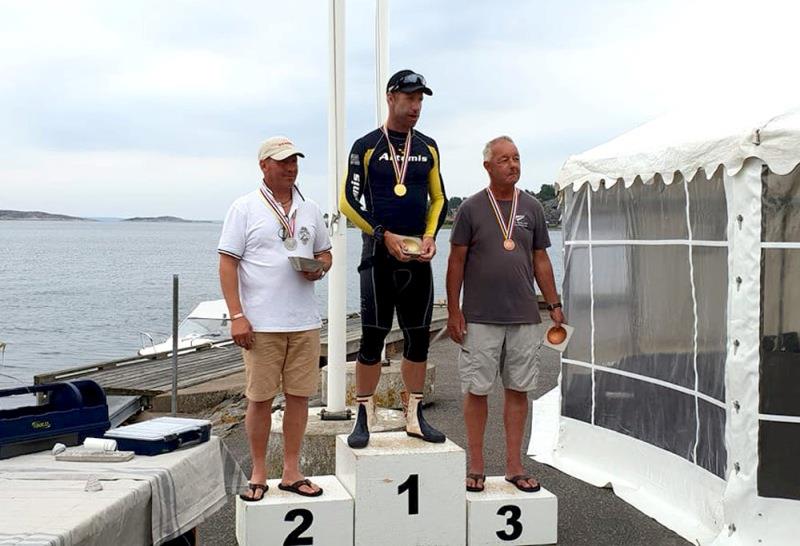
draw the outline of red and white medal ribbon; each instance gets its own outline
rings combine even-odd
[[[285,212],[282,206],[263,185],[259,189],[262,198],[267,206],[271,209],[282,226],[286,236],[283,238],[284,244],[289,250],[293,250],[296,245],[296,241],[294,237],[296,213],[289,217]]]
[[[515,244],[512,238],[517,208],[519,190],[515,189],[512,199],[511,209],[508,221],[504,221],[502,215],[499,205],[489,187],[485,189],[503,237],[503,247],[509,251],[514,250]]]
[[[405,179],[409,162],[409,156],[412,138],[412,133],[410,129],[406,136],[403,152],[403,161],[401,166],[395,149],[391,142],[387,128],[383,125],[382,129],[386,138],[392,164],[396,178],[396,183],[394,187],[394,192],[397,196],[401,197],[405,195],[407,190],[404,184]]]

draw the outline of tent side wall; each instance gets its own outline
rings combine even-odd
[[[800,166],[785,174],[777,174],[765,165],[756,164],[746,176],[747,187],[759,192],[746,200],[758,199],[758,222],[748,226],[749,219],[743,219],[743,229],[755,248],[749,264],[736,264],[742,266],[751,265],[758,282],[758,293],[751,294],[760,302],[758,315],[748,310],[755,323],[741,323],[746,341],[739,339],[737,331],[731,333],[740,346],[753,354],[747,360],[747,376],[739,376],[735,370],[737,363],[731,362],[731,385],[737,377],[744,383],[740,389],[747,392],[757,385],[757,396],[747,404],[747,426],[733,428],[733,438],[747,444],[745,455],[747,462],[731,481],[725,500],[726,514],[744,541],[753,544],[787,544],[796,542],[800,529],[800,473],[796,470],[800,457],[800,274]],[[757,406],[752,409],[748,405],[756,402]]]
[[[651,184],[615,185],[610,188],[565,190],[565,279],[563,288],[567,317],[577,330],[563,359],[560,390],[535,403],[532,451],[536,458],[599,486],[612,484],[617,494],[694,543],[706,544],[780,543],[799,532],[797,520],[788,515],[800,507],[800,480],[791,461],[800,457],[800,397],[796,396],[800,353],[796,339],[800,324],[800,287],[787,280],[800,264],[800,170],[777,182],[760,160],[750,159],[732,176],[720,168],[707,180],[702,171],[689,183],[679,176],[668,186],[657,177]],[[560,407],[558,434],[543,435],[548,406],[551,420]],[[762,220],[762,188],[782,187],[770,202],[770,190],[764,190],[764,207],[772,207]],[[772,408],[783,413],[771,415],[765,405],[765,392]],[[777,378],[795,380],[789,386]]]

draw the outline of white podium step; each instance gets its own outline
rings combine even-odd
[[[449,440],[441,444],[432,444],[407,436],[405,432],[372,434],[369,447],[358,450],[351,449],[347,444],[345,435],[338,436],[336,443],[336,476],[356,500],[355,507],[354,544],[358,545],[397,546],[419,545],[444,546],[463,546],[466,542],[466,514],[464,485],[465,451]]]
[[[527,493],[520,491],[513,485],[505,481],[504,477],[487,477],[484,492],[467,492],[468,546],[478,546],[502,544],[513,545],[536,545],[555,544],[557,540],[557,498],[551,493],[543,488],[536,493]]]
[[[324,490],[323,495],[316,497],[305,497],[278,489],[279,479],[268,481],[269,489],[262,500],[255,502],[246,502],[237,497],[236,502],[236,537],[240,546],[353,546],[353,500],[349,493],[334,476],[316,476],[308,478]]]

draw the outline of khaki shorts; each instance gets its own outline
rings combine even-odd
[[[536,388],[540,367],[540,351],[544,337],[545,329],[542,324],[489,324],[467,323],[467,331],[459,356],[459,369],[463,394],[469,392],[476,395],[487,395],[492,389],[499,374],[504,388],[522,392],[528,392]]]
[[[245,394],[248,399],[254,401],[266,401],[273,398],[282,391],[293,396],[308,397],[318,393],[319,384],[320,330],[314,329],[305,331],[268,333],[256,332],[253,346],[248,350],[242,350],[246,377],[246,387]]]

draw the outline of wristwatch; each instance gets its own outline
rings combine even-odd
[[[379,243],[383,243],[384,239],[385,232],[385,228],[381,225],[379,225],[374,228],[372,236],[375,241]]]
[[[561,302],[557,302],[552,304],[547,304],[546,308],[547,308],[548,311],[552,311],[558,308],[562,308],[562,304]]]

